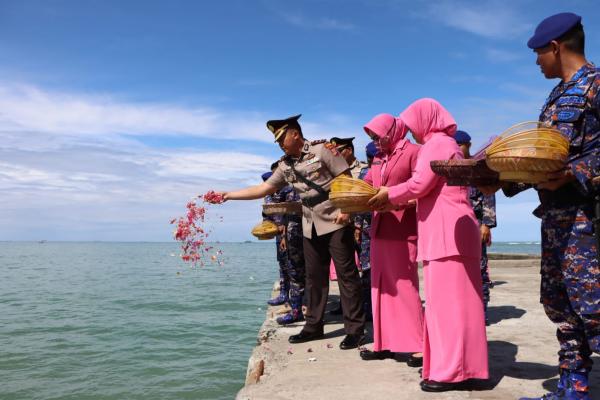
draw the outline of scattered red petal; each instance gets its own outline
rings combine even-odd
[[[188,262],[195,266],[199,265],[202,266],[205,264],[205,257],[204,253],[209,251],[213,248],[208,246],[203,249],[211,230],[204,227],[207,209],[203,206],[199,206],[194,199],[186,204],[187,211],[184,217],[181,217],[171,220],[170,224],[176,224],[176,228],[174,232],[174,238],[181,243],[181,247],[182,251],[181,258],[184,262]],[[196,196],[205,203],[214,204],[219,204],[223,202],[223,196],[211,190],[204,195]],[[220,265],[225,264],[218,258],[223,254],[221,250],[217,250],[216,254],[210,257],[211,261],[216,262]],[[224,221],[221,216],[218,221]]]

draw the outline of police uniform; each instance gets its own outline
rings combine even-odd
[[[545,103],[539,118],[541,122],[551,124],[568,137],[570,143],[568,165],[576,179],[554,191],[538,190],[541,204],[533,213],[542,219],[541,300],[546,314],[557,326],[557,337],[560,344],[559,361],[561,372],[557,391],[549,396],[562,399],[588,399],[587,377],[592,364],[590,354],[600,352],[600,272],[598,262],[597,246],[592,225],[593,211],[593,197],[596,192],[591,179],[600,174],[600,72],[591,63],[582,66],[568,82],[561,81],[552,91]],[[580,24],[582,18],[572,13],[561,13],[548,18],[541,23],[527,45],[533,49],[541,48]],[[514,188],[513,193],[521,189]]]
[[[337,150],[341,152],[344,147],[351,146],[353,147],[353,143],[354,137],[348,138],[343,138],[333,137],[330,141],[331,144],[335,146]],[[364,168],[368,167],[367,163],[360,161],[356,157],[354,161],[350,166],[350,172],[353,178],[358,179],[361,172]]]
[[[362,300],[360,280],[354,257],[354,241],[353,228],[349,225],[334,224],[334,220],[340,211],[328,199],[331,182],[335,177],[348,171],[348,164],[334,147],[325,141],[305,141],[299,158],[284,156],[278,167],[266,183],[278,189],[290,183],[298,194],[303,204],[302,222],[304,255],[306,266],[306,279],[305,286],[307,311],[305,315],[306,325],[303,330],[307,333],[322,332],[324,311],[326,306],[329,287],[328,275],[330,259],[333,258],[337,272],[342,304],[345,330],[347,334],[362,335],[364,331],[365,317],[362,308]],[[266,126],[274,133],[277,140],[290,123],[290,119],[269,121]]]

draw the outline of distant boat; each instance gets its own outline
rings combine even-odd
[[[242,243],[252,243],[252,241],[248,240],[246,240]]]
[[[47,242],[47,240],[42,240],[38,241],[38,243],[43,244]]]

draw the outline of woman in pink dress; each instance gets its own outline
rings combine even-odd
[[[418,239],[418,259],[424,262],[425,308],[424,355],[421,388],[425,391],[442,391],[468,388],[470,379],[488,379],[487,343],[482,301],[481,276],[479,271],[480,239],[478,224],[468,198],[466,187],[447,186],[445,179],[434,174],[430,167],[431,160],[463,158],[461,151],[453,138],[457,125],[449,112],[433,99],[420,99],[408,107],[399,118],[412,133],[417,142],[423,144],[412,177],[405,182],[388,188],[382,186],[371,202],[374,209],[405,204],[412,199],[417,199]]]
[[[371,225],[371,288],[374,340],[373,351],[363,350],[360,354],[363,359],[370,360],[394,357],[395,353],[419,353],[418,357],[411,355],[407,363],[412,366],[420,366],[422,362],[423,334],[423,311],[419,291],[419,284],[417,264],[417,230],[415,207],[400,206],[385,212],[374,212]],[[416,164],[419,147],[405,139],[407,130],[401,121],[389,114],[379,114],[364,126],[364,130],[374,140],[379,152],[364,180],[376,187],[397,185],[409,179]]]

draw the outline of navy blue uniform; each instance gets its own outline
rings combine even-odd
[[[585,373],[592,367],[591,352],[600,352],[600,274],[597,255],[597,247],[592,224],[593,212],[593,198],[597,190],[592,183],[592,178],[600,175],[600,73],[592,64],[583,66],[569,81],[559,83],[550,94],[541,112],[540,121],[551,124],[567,136],[570,142],[568,165],[576,179],[554,191],[538,190],[541,204],[533,213],[542,219],[541,302],[547,315],[557,326],[557,337],[560,344],[559,359],[560,368],[569,371]],[[505,192],[509,196],[523,189],[516,188]],[[583,392],[588,388],[578,388]]]

